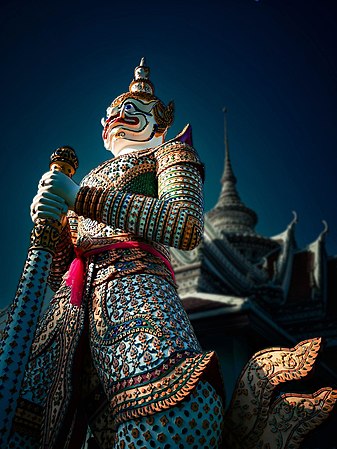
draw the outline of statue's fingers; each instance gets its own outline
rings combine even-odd
[[[66,208],[65,204],[59,202],[55,202],[52,200],[45,198],[45,199],[38,194],[34,198],[30,208],[30,214],[34,223],[37,218],[52,218],[58,220],[62,214],[66,212]]]
[[[52,193],[52,186],[47,186],[39,189],[38,193],[36,196],[36,198],[45,198],[53,200],[61,204],[66,204],[64,198],[54,193]]]
[[[43,187],[44,186],[48,184],[50,182],[53,172],[49,171],[45,173],[44,173],[41,178],[38,185]]]
[[[31,216],[33,219],[33,215],[36,213],[38,204],[39,204],[39,197],[37,194],[33,199],[32,204],[31,202],[30,210]]]
[[[59,221],[61,217],[60,211],[57,209],[50,207],[45,206],[43,207],[40,206],[37,210],[36,208],[34,215],[33,213],[34,222],[37,218],[51,218]]]
[[[43,210],[43,211],[48,210],[50,210],[48,209],[57,211],[57,213],[62,214],[66,214],[68,209],[68,207],[64,204],[57,203],[50,200],[42,199],[39,203],[35,210]]]
[[[60,212],[60,208],[57,206],[55,206],[47,202],[48,203],[42,203],[41,201],[35,205],[35,210],[38,211],[55,212],[59,213]]]
[[[34,221],[34,216],[36,212],[33,202],[30,207],[30,215],[32,220]]]
[[[32,218],[32,221],[35,223],[37,219],[51,219],[59,221],[61,221],[61,216],[57,214],[53,213],[49,213],[40,211],[40,212],[35,213]]]
[[[43,204],[58,208],[60,210],[66,209],[67,207],[65,202],[62,198],[61,201],[58,196],[53,195],[53,197],[46,196],[42,196],[40,197],[39,202]]]
[[[54,195],[60,197],[58,198],[63,198],[59,195],[60,191],[58,184],[58,182],[59,181],[50,179],[46,181],[45,181],[43,186],[41,185],[38,190],[38,193],[43,193],[47,192]]]
[[[38,189],[56,184],[59,183],[62,178],[62,173],[58,171],[53,170],[53,171],[46,172],[41,178],[38,184]]]
[[[62,179],[63,176],[66,176],[61,171],[56,168],[46,173],[42,176],[41,180],[46,182],[55,181]]]

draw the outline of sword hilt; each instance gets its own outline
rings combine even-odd
[[[38,218],[35,222],[31,235],[30,250],[35,249],[41,249],[54,254],[56,250],[56,246],[63,227],[62,223],[53,219]],[[74,149],[69,146],[63,146],[54,151],[50,158],[50,164],[49,166],[51,170],[55,169],[60,171],[70,177],[74,175],[78,166],[78,159],[74,150]]]

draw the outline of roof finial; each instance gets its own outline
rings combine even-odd
[[[223,107],[222,112],[223,110],[224,116],[224,135],[225,157],[225,167],[224,172],[222,178],[222,183],[229,181],[235,185],[236,185],[237,181],[232,169],[229,152],[228,134],[227,121],[227,111],[228,111],[226,107]]]
[[[298,223],[298,215],[296,211],[292,211],[293,217],[293,218],[289,226],[292,226]]]
[[[224,138],[225,150],[228,146],[228,142],[227,127],[227,107],[224,106],[222,110],[224,114]]]
[[[329,228],[328,223],[324,220],[322,220],[323,228],[323,229],[319,237],[319,240],[323,241],[325,237],[328,233],[329,232]]]

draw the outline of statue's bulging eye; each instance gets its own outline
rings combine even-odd
[[[131,103],[126,103],[124,106],[125,111],[130,112],[135,112],[136,110],[135,106]]]

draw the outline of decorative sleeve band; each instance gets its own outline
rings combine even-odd
[[[74,210],[77,215],[83,216],[98,221],[102,221],[102,215],[106,201],[106,197],[110,195],[112,190],[103,190],[102,188],[98,188],[85,186],[80,188],[75,203]]]

